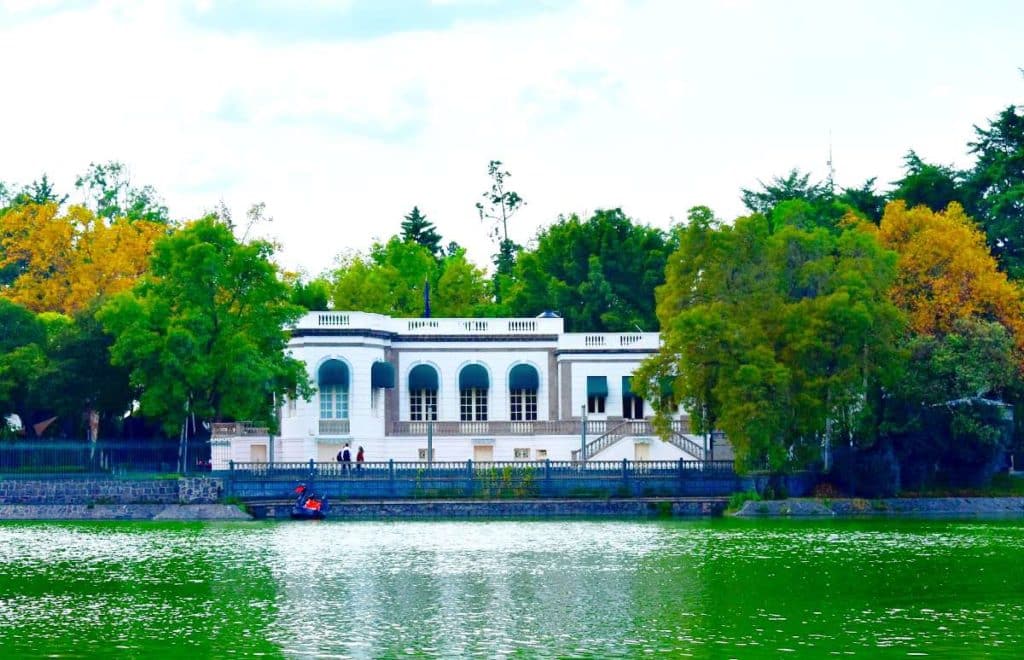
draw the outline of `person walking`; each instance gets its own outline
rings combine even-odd
[[[364,458],[364,450],[362,446],[359,445],[356,457],[356,463],[357,463],[356,467],[357,471],[361,471],[363,466]]]
[[[341,452],[342,472],[347,475],[349,472],[351,466],[351,462],[352,458],[349,443],[345,443],[345,444]]]

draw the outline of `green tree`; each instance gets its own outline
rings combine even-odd
[[[432,312],[433,316],[451,317],[493,316],[493,305],[485,272],[467,260],[465,249],[460,249],[444,258],[436,283],[432,284]]]
[[[276,429],[275,399],[312,395],[304,364],[286,354],[287,326],[302,314],[302,309],[288,302],[288,289],[271,261],[273,246],[263,241],[239,242],[225,223],[209,216],[176,231],[156,243],[149,274],[129,292],[113,298],[98,314],[105,329],[116,337],[111,352],[113,363],[129,368],[133,385],[141,389],[140,403],[143,414],[161,421],[167,433],[174,434],[190,413],[207,420],[252,420]]]
[[[970,190],[972,204],[968,207],[984,229],[990,248],[1004,270],[1014,279],[1024,279],[1024,106],[1011,106],[1003,110],[985,129],[975,127],[976,141],[969,143],[970,150],[977,158],[974,168],[968,175],[967,185]]]
[[[785,177],[773,177],[770,183],[758,182],[761,190],[747,189],[741,189],[741,199],[745,206],[753,213],[760,213],[766,215],[770,215],[773,209],[780,203],[791,200],[800,200],[812,202],[830,199],[832,194],[825,183],[811,183],[809,174],[803,173],[794,168]]]
[[[923,205],[937,212],[943,211],[953,202],[964,204],[966,192],[963,185],[963,174],[948,166],[937,165],[924,162],[912,149],[904,158],[904,176],[900,180],[893,182],[894,188],[888,195],[890,200],[904,200],[908,208]]]
[[[441,237],[437,232],[435,226],[422,215],[418,207],[414,206],[411,212],[406,216],[401,224],[402,232],[402,240],[414,242],[425,247],[437,258],[442,257]]]
[[[533,316],[547,310],[557,310],[562,314],[568,331],[654,331],[658,328],[653,289],[664,281],[665,263],[673,247],[662,230],[635,223],[619,209],[597,211],[585,222],[574,214],[538,232],[535,248],[521,253],[514,272],[514,282],[506,301],[510,314],[517,316]]]
[[[111,221],[117,218],[125,218],[131,221],[142,220],[164,224],[169,224],[168,208],[161,203],[154,188],[147,185],[140,188],[131,185],[127,168],[121,162],[111,161],[106,163],[91,163],[85,173],[76,178],[75,186],[84,192],[87,198],[87,204],[98,217]]]
[[[46,345],[46,329],[43,323],[30,311],[0,297],[0,386],[0,418],[12,413],[19,414],[28,433],[32,434],[31,423],[35,412],[42,406],[43,398],[39,393],[40,376],[47,368]]]
[[[886,197],[875,190],[876,177],[871,177],[859,188],[845,188],[839,198],[840,202],[847,205],[857,213],[867,219],[877,224],[880,220],[885,209]]]
[[[326,277],[319,277],[307,280],[298,277],[289,283],[291,288],[289,299],[291,303],[308,311],[323,311],[329,309],[330,293],[331,285]]]
[[[692,210],[689,225],[679,231],[679,249],[669,258],[665,283],[657,291],[663,346],[659,354],[644,364],[633,381],[648,400],[657,401],[662,379],[672,378],[675,397],[690,413],[699,433],[709,431],[712,423],[727,433],[742,464],[779,470],[804,466],[818,458],[824,444],[852,442],[862,426],[873,423],[868,397],[894,361],[893,345],[902,325],[902,317],[885,295],[895,276],[896,255],[881,248],[874,236],[854,228],[831,230],[821,226],[806,228],[786,224],[773,231],[771,222],[761,213],[738,219],[731,225],[718,223],[705,208]],[[667,412],[661,407],[656,412],[662,426]]]
[[[506,179],[511,176],[510,172],[503,169],[503,161],[491,160],[488,166],[488,175],[491,180],[491,189],[481,195],[485,201],[475,204],[481,221],[492,223],[491,235],[498,244],[499,251],[495,257],[496,273],[496,300],[501,303],[502,292],[500,277],[507,277],[512,274],[517,246],[508,236],[508,221],[526,203],[517,192],[506,189]]]

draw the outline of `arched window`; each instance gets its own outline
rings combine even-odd
[[[520,364],[513,367],[509,374],[510,410],[510,421],[537,421],[537,395],[539,384],[539,379],[537,371],[533,366],[526,364]]]
[[[320,400],[320,419],[349,419],[349,369],[341,360],[331,359],[324,362],[321,366],[318,373],[318,385]]]
[[[431,365],[419,364],[410,371],[408,380],[410,411],[410,421],[437,421],[437,405],[439,382],[437,371]]]
[[[471,364],[463,368],[459,375],[460,401],[460,421],[486,421],[488,417],[488,400],[489,378],[486,370],[481,364]]]

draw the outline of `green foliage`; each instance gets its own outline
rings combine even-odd
[[[567,331],[578,332],[657,330],[654,289],[664,281],[664,267],[672,246],[661,230],[634,223],[619,209],[597,211],[585,222],[575,215],[562,219],[538,233],[535,249],[522,252],[515,268],[515,281],[505,301],[512,316],[534,316],[546,310],[557,310],[563,315]]]
[[[977,158],[975,166],[968,175],[967,186],[970,191],[972,204],[967,206],[985,231],[991,250],[1003,269],[1014,279],[1024,279],[1024,106],[1012,105],[1006,108],[985,128],[975,127],[976,141],[969,144],[970,150]]]
[[[508,236],[508,221],[526,202],[517,192],[506,189],[506,179],[511,176],[510,172],[503,169],[503,163],[498,160],[491,160],[488,166],[488,175],[491,180],[491,188],[481,195],[485,201],[475,204],[481,220],[491,224],[491,235],[498,245],[499,251],[495,257],[496,275],[505,276],[511,274],[515,260],[515,254],[518,247]],[[496,299],[501,302],[501,288],[496,286]]]
[[[424,289],[430,283],[431,316],[455,316],[488,315],[489,297],[485,274],[466,259],[465,251],[460,248],[440,261],[436,260],[427,248],[415,242],[401,240],[396,236],[384,244],[375,244],[368,257],[352,255],[344,259],[333,275],[332,296],[334,309],[350,309],[399,316],[415,317],[424,315]]]
[[[153,187],[147,185],[140,188],[132,186],[126,166],[122,163],[115,161],[104,163],[90,163],[86,173],[76,178],[75,186],[87,196],[87,206],[94,210],[96,215],[109,221],[118,218],[126,218],[131,221],[142,220],[164,224],[169,224],[170,220],[167,207],[161,204],[157,194]]]
[[[729,436],[741,465],[777,471],[805,466],[817,458],[824,440],[847,441],[869,425],[874,412],[864,404],[896,358],[893,346],[902,326],[901,316],[886,296],[895,275],[896,254],[882,249],[872,235],[855,229],[826,228],[830,223],[827,209],[817,221],[807,216],[813,207],[803,206],[800,226],[783,222],[777,225],[761,214],[738,219],[731,225],[722,225],[703,207],[692,210],[689,224],[678,231],[679,247],[669,260],[665,284],[658,289],[658,315],[661,322],[663,346],[658,355],[644,363],[633,381],[648,401],[656,402],[662,378],[672,378],[676,401],[689,411],[697,433],[720,428]],[[670,410],[654,405],[662,425]],[[789,216],[777,213],[776,222]]]
[[[130,369],[132,384],[141,389],[140,401],[143,414],[160,420],[168,434],[174,434],[188,413],[214,421],[227,418],[252,420],[275,429],[274,398],[310,396],[312,392],[304,364],[286,354],[286,327],[300,316],[303,310],[287,302],[288,290],[270,259],[274,248],[263,241],[238,242],[227,225],[210,216],[177,231],[156,243],[149,273],[130,293],[114,297],[98,314],[102,324],[116,338],[111,350],[113,363]]]
[[[331,284],[327,279],[320,277],[305,282],[300,278],[292,283],[289,298],[291,303],[308,311],[323,311],[329,309]]]
[[[758,502],[762,500],[761,496],[754,490],[749,490],[747,491],[735,492],[730,495],[727,507],[727,511],[739,511],[747,501],[751,501]]]
[[[441,237],[437,232],[435,226],[422,215],[418,207],[414,206],[411,212],[406,216],[401,224],[402,232],[401,237],[403,241],[416,243],[428,249],[435,258],[440,258],[443,253],[441,245]]]
[[[889,194],[890,200],[904,200],[909,208],[924,205],[936,212],[943,211],[954,201],[964,205],[966,192],[963,187],[963,174],[950,167],[926,163],[911,149],[904,158],[904,178],[892,183],[895,187]]]

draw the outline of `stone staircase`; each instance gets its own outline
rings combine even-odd
[[[649,422],[645,420],[624,420],[609,429],[604,433],[585,445],[585,459],[593,459],[596,455],[619,442],[622,438],[632,436],[647,436],[655,435]],[[684,430],[689,430],[688,419],[672,422],[671,435],[666,441],[697,460],[706,460],[707,453],[703,447],[685,436]],[[572,450],[572,461],[581,461],[581,450]]]

